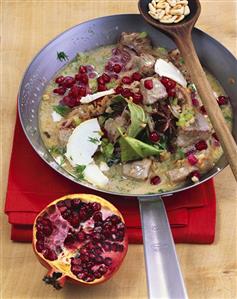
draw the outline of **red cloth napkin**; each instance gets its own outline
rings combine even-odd
[[[15,241],[30,242],[32,237],[32,224],[37,213],[49,203],[57,198],[67,194],[78,193],[95,193],[103,197],[113,203],[120,211],[123,215],[128,229],[129,243],[142,243],[142,236],[140,219],[138,201],[136,198],[115,196],[93,191],[87,188],[81,186],[63,177],[52,169],[38,156],[30,145],[25,136],[17,116],[9,173],[8,186],[5,207],[5,212],[8,216],[9,223],[12,225],[11,234],[11,239]],[[164,197],[164,200],[174,239],[176,243],[211,243],[214,241],[215,229],[215,215],[216,201],[214,188],[212,180],[207,181],[207,182],[193,188],[168,197]]]

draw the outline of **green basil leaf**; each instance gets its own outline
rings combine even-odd
[[[68,106],[59,105],[55,105],[54,107],[53,105],[53,110],[59,114],[64,117],[65,116],[70,112],[71,112],[71,108],[67,107]]]
[[[131,124],[128,129],[128,136],[132,137],[136,137],[138,133],[144,129],[146,127],[147,123],[147,118],[145,113],[142,107],[134,103],[130,102],[128,102],[128,107],[130,111],[131,123]]]

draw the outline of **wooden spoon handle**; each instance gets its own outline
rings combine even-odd
[[[178,35],[174,36],[175,41],[184,59],[186,65],[190,73],[192,81],[194,82],[196,86],[205,108],[217,135],[219,139],[225,154],[234,175],[237,181],[237,146],[235,141],[228,127],[211,88],[207,79],[204,71],[201,65],[193,44],[190,31],[188,31],[179,37]]]

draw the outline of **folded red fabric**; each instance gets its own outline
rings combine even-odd
[[[17,118],[15,130],[9,173],[7,193],[5,207],[5,212],[8,216],[9,223],[12,224],[11,239],[15,241],[30,242],[32,235],[32,225],[36,214],[50,202],[61,196],[74,193],[95,193],[103,197],[113,203],[121,212],[124,216],[128,231],[130,243],[142,243],[142,236],[138,202],[137,198],[113,196],[93,191],[66,179],[48,166],[35,152],[27,140],[22,129],[18,118]],[[215,232],[215,209],[216,201],[214,188],[212,179],[200,185],[193,188],[164,198],[166,208],[175,242],[180,243],[213,243]]]

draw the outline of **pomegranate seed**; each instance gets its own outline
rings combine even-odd
[[[120,73],[122,69],[122,66],[119,64],[115,64],[113,67],[113,71],[116,73]]]
[[[79,87],[77,85],[73,85],[70,90],[70,95],[71,93],[72,97],[78,97],[79,95]]]
[[[104,85],[105,83],[105,82],[102,76],[99,76],[97,79],[98,84]]]
[[[60,76],[56,78],[55,81],[58,85],[59,84],[63,83],[64,79],[65,79],[64,76]]]
[[[107,87],[106,86],[102,84],[98,84],[97,90],[99,91],[103,91],[107,90]]]
[[[191,178],[194,177],[198,177],[196,178],[200,179],[200,175],[201,176],[199,171],[193,171],[194,172],[191,172],[190,176]]]
[[[124,250],[124,246],[120,244],[118,244],[117,247],[117,251],[122,252]]]
[[[106,66],[105,64],[105,70],[111,72],[113,71],[113,66],[111,62],[108,62]]]
[[[36,248],[38,252],[42,252],[44,249],[44,245],[42,241],[37,241],[36,244]]]
[[[82,65],[79,67],[79,73],[83,74],[87,72],[87,67]]]
[[[79,96],[84,97],[82,96],[86,96],[86,88],[82,86],[80,87],[79,88],[78,92]]]
[[[149,90],[153,89],[153,81],[150,79],[148,79],[144,81],[144,87]]]
[[[154,185],[158,185],[161,181],[160,177],[159,176],[155,176],[150,179],[150,184]]]
[[[65,77],[65,78],[63,82],[63,87],[67,88],[71,88],[75,83],[75,79],[73,78],[74,77],[69,76]]]
[[[198,161],[198,160],[194,154],[190,154],[187,158],[190,165],[195,165]]]
[[[101,208],[101,204],[100,203],[94,202],[92,205],[93,210],[96,211],[100,210]]]
[[[94,277],[98,279],[102,277],[102,274],[97,271],[94,272]]]
[[[98,270],[102,275],[106,273],[108,269],[108,267],[104,265],[101,265]]]
[[[74,228],[78,228],[80,223],[80,220],[78,214],[74,214],[70,220],[68,220],[70,223]]]
[[[36,232],[36,237],[38,241],[44,241],[44,237],[45,239],[43,232],[39,231]]]
[[[106,266],[110,266],[112,263],[112,259],[108,257],[104,259],[104,263]]]
[[[51,261],[56,260],[57,258],[57,257],[56,253],[52,250],[48,248],[46,248],[43,253],[43,256],[47,259]]]
[[[111,78],[108,74],[104,73],[103,72],[102,77],[105,83],[109,83],[111,79]]]
[[[194,98],[192,98],[192,102],[193,106],[198,107],[199,106],[199,102],[198,99]]]
[[[100,212],[96,212],[93,216],[94,221],[98,221],[96,222],[101,221],[102,221],[102,213]]]
[[[133,101],[137,104],[142,103],[143,99],[143,95],[139,92],[138,93],[134,93],[133,96]]]
[[[132,92],[131,93],[130,89],[126,88],[124,88],[121,94],[122,94],[122,96],[126,98],[131,96]]]
[[[187,157],[191,154],[192,154],[196,153],[196,149],[194,148],[191,149],[185,153],[186,158]]]
[[[151,132],[149,135],[149,139],[153,142],[154,142],[154,143],[159,141],[160,139],[160,137],[158,133],[154,131],[155,132]]]
[[[66,91],[67,90],[63,87],[61,87],[54,89],[53,92],[60,95],[64,95]]]
[[[208,147],[208,146],[205,140],[202,140],[200,141],[195,144],[195,148],[200,151],[203,150],[207,149]]]
[[[202,105],[200,108],[200,112],[205,115],[206,114],[207,114],[205,107]]]
[[[217,101],[219,105],[219,106],[226,105],[228,104],[229,98],[225,96],[219,96],[217,100]]]
[[[174,89],[168,89],[167,92],[169,97],[175,97],[176,93]]]
[[[64,104],[72,108],[72,107],[76,106],[76,99],[68,96],[65,96],[62,101],[63,101]]]
[[[64,244],[67,245],[72,245],[74,242],[75,241],[73,235],[72,234],[68,234],[65,240],[64,239]]]
[[[52,227],[48,226],[43,227],[43,230],[42,230],[45,236],[50,236],[51,235],[53,230]]]
[[[85,83],[83,84],[87,85],[89,80],[88,78],[88,75],[86,74],[81,74],[81,81],[80,79],[81,83]]]
[[[131,84],[132,83],[132,79],[130,77],[126,76],[125,76],[122,78],[122,82],[125,84]]]
[[[74,78],[75,78],[76,81],[81,81],[82,75],[83,74],[76,74]]]
[[[112,215],[110,218],[110,221],[114,224],[120,223],[121,222],[121,218],[120,217],[116,215]]]
[[[218,142],[219,140],[219,139],[216,133],[215,132],[212,134],[213,138],[215,138]]]
[[[160,80],[163,85],[168,89],[172,89],[175,88],[176,84],[176,82],[171,79],[170,79],[166,77],[162,77]]]
[[[141,80],[143,76],[138,72],[134,72],[132,75],[132,79],[135,81],[140,81]]]
[[[122,94],[123,90],[124,89],[120,86],[117,86],[115,89],[116,94]]]

